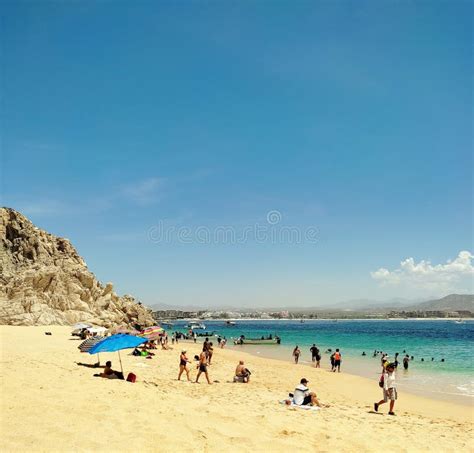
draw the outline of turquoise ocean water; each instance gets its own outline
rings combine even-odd
[[[251,321],[236,321],[236,326],[228,326],[223,321],[205,321],[207,331],[214,331],[225,336],[230,340],[241,335],[258,338],[269,333],[280,336],[282,342],[280,346],[233,346],[249,353],[290,361],[292,349],[298,344],[303,353],[300,360],[302,364],[309,364],[311,360],[309,349],[314,342],[322,352],[322,368],[329,368],[329,353],[323,353],[328,349],[339,348],[343,355],[343,371],[372,378],[376,381],[380,373],[380,357],[372,358],[374,350],[387,352],[392,360],[396,352],[400,353],[399,362],[403,356],[403,351],[415,358],[410,363],[408,372],[404,371],[401,365],[397,374],[400,388],[427,396],[469,404],[474,404],[474,361],[472,357],[474,342],[474,321],[469,320],[459,324],[452,320],[339,320],[335,322],[331,320],[305,320],[305,322],[282,320],[253,320]],[[185,331],[184,322],[174,324],[174,329]],[[367,356],[361,356],[365,350]]]

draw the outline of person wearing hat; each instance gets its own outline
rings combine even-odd
[[[293,403],[296,405],[306,405],[317,406],[321,407],[321,404],[319,402],[315,393],[310,391],[307,385],[310,382],[306,378],[302,378],[299,385],[295,389],[293,396]]]
[[[180,380],[181,376],[182,376],[183,372],[186,372],[188,382],[189,380],[190,382],[189,370],[187,366],[188,363],[190,363],[186,355],[186,350],[182,350],[180,356],[179,372],[178,376],[178,380]]]
[[[394,363],[389,363],[386,368],[383,374],[383,400],[379,401],[378,403],[374,403],[374,408],[375,412],[378,412],[379,406],[389,401],[390,401],[390,406],[388,414],[394,416],[395,414],[393,410],[395,402],[397,399],[397,391],[395,381],[395,369],[396,367]]]

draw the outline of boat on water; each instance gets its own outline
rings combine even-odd
[[[210,337],[217,336],[217,333],[214,331],[202,331],[199,329],[198,328],[195,332],[193,329],[193,334],[197,335],[195,336],[198,337]]]
[[[282,342],[281,341],[280,337],[271,335],[267,337],[255,338],[247,338],[243,335],[238,338],[238,339],[234,340],[234,344],[237,345],[278,345]]]
[[[233,321],[226,321],[226,325],[229,326],[234,326],[237,324]]]
[[[456,320],[455,323],[460,324],[464,324],[465,323],[463,319],[462,321],[461,317],[460,319]]]
[[[175,325],[169,320],[161,320],[163,321],[159,321],[159,324],[164,327],[169,328],[171,328]]]
[[[190,321],[185,327],[192,330],[205,330],[206,328],[206,327],[203,323],[195,321]]]

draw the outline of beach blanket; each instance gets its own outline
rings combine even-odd
[[[285,405],[290,408],[293,408],[305,410],[320,410],[320,407],[316,406],[304,405],[297,405],[292,402],[290,405],[286,405],[286,400],[282,400],[278,403]]]

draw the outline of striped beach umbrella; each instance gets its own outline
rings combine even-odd
[[[78,349],[82,352],[89,352],[89,351],[92,347],[93,346],[104,338],[105,337],[99,336],[94,336],[83,341],[78,347]]]
[[[145,329],[140,332],[137,336],[148,339],[149,340],[155,339],[159,337],[164,334],[164,330],[162,327],[158,326],[153,326]]]
[[[97,335],[98,336],[91,337],[83,341],[78,347],[78,348],[82,353],[86,353],[95,345],[104,339],[105,337]],[[97,354],[98,358],[98,362],[100,365],[100,356],[101,355]]]

